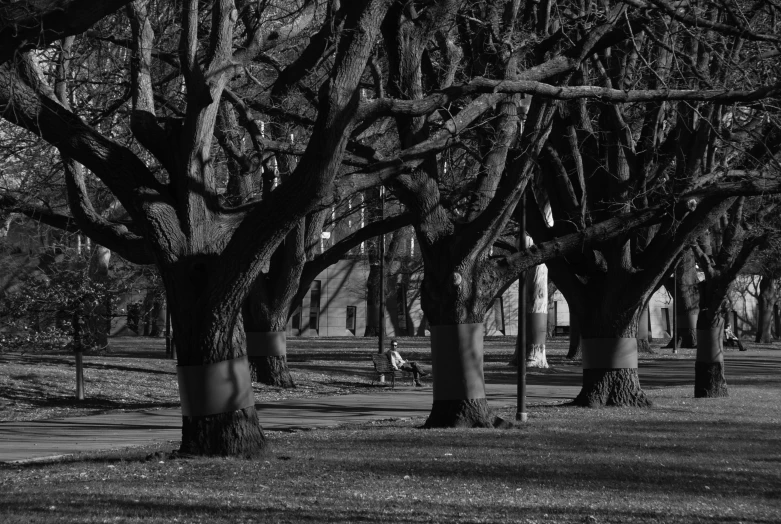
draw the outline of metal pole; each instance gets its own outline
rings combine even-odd
[[[379,312],[378,327],[379,331],[378,344],[378,353],[383,353],[385,345],[385,259],[385,235],[383,232],[379,237],[379,261],[380,283]],[[384,187],[380,185],[381,215],[381,219],[384,220],[385,214],[385,194]]]
[[[110,351],[110,345],[108,341],[111,334],[112,322],[113,314],[111,300],[111,296],[107,290],[105,297],[106,319],[106,352]]]
[[[83,367],[83,353],[79,351],[75,353],[76,363],[76,400],[84,400],[84,390]]]
[[[80,316],[77,310],[73,316],[73,339],[75,352],[76,368],[76,400],[84,400],[83,360],[83,350],[81,342],[80,321]]]
[[[516,420],[522,422],[527,422],[526,399],[526,356],[527,339],[526,312],[527,308],[526,301],[526,271],[524,271],[519,278],[518,317],[518,334],[516,342],[516,349],[518,362],[517,387],[517,403]],[[519,240],[519,248],[522,252],[526,252],[526,232],[525,191],[521,197],[518,206]]]
[[[673,291],[673,334],[672,332],[673,340],[673,354],[678,354],[678,327],[677,323],[678,313],[678,300],[680,293],[678,292],[677,279],[677,271],[678,263],[674,264],[673,282],[674,286]]]
[[[166,299],[166,309],[165,340],[165,344],[166,356],[170,357],[172,356],[171,339],[171,318],[169,306]]]

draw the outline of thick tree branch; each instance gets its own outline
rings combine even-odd
[[[373,222],[345,237],[324,252],[306,263],[301,279],[302,285],[308,289],[311,282],[317,275],[341,259],[352,249],[366,241],[381,234],[386,234],[412,224],[413,216],[409,213],[404,213],[399,215],[388,217],[381,221]]]
[[[519,252],[500,259],[497,263],[501,276],[500,281],[515,281],[523,272],[536,265],[555,258],[559,258],[583,250],[596,243],[607,241],[626,234],[636,228],[646,226],[659,221],[667,209],[665,205],[654,207],[615,217],[604,221],[580,231],[532,245],[526,252]]]
[[[148,0],[136,0],[129,5],[127,10],[132,32],[131,49],[131,88],[132,96],[131,129],[134,136],[142,146],[155,156],[169,173],[175,172],[174,163],[173,149],[164,130],[158,125],[155,113],[154,94],[151,75],[153,42],[154,36],[153,29],[148,17],[147,8]]]
[[[621,0],[629,5],[643,9],[648,9],[655,6],[674,19],[691,26],[710,29],[723,34],[738,36],[747,40],[762,41],[781,43],[781,36],[774,34],[765,34],[752,31],[746,27],[737,27],[732,25],[716,22],[707,18],[689,14],[685,14],[682,8],[670,4],[661,0],[648,0],[648,2],[641,0]]]
[[[73,233],[81,232],[81,230],[72,216],[56,213],[46,206],[29,204],[18,199],[10,195],[0,195],[0,208],[5,213],[20,213],[32,219],[57,229]]]
[[[71,159],[63,158],[66,185],[69,205],[74,218],[82,232],[99,244],[119,254],[124,258],[134,263],[143,264],[154,264],[154,258],[150,248],[150,244],[142,237],[130,232],[126,226],[110,222],[95,211],[89,196],[84,179],[83,168]]]
[[[129,4],[131,0],[104,0],[97,2],[93,0],[21,0],[0,4],[0,65],[9,61],[17,54],[36,48],[43,48],[60,39],[84,32],[101,19]]]
[[[259,274],[263,260],[270,256],[293,225],[313,210],[321,199],[331,191],[333,180],[340,168],[351,129],[355,121],[360,81],[379,34],[379,26],[386,13],[390,0],[373,0],[366,3],[348,2],[345,34],[340,40],[331,76],[320,91],[320,111],[306,150],[291,176],[271,193],[271,197],[262,207],[257,207],[246,214],[219,258],[226,275],[242,275],[242,279],[236,279],[227,285],[223,282],[209,290],[210,299],[217,304],[230,304],[238,309],[243,302],[246,279],[254,280]]]
[[[417,100],[404,100],[387,98],[368,102],[362,112],[363,118],[375,118],[381,116],[406,115],[418,116],[430,114],[441,107],[458,99],[471,95],[481,93],[527,94],[556,100],[591,99],[599,99],[607,102],[630,103],[679,100],[684,101],[708,101],[726,103],[748,103],[781,95],[781,82],[751,90],[733,90],[729,89],[695,90],[667,89],[624,91],[605,87],[591,86],[574,86],[568,87],[556,86],[537,81],[517,80],[517,81],[477,78],[468,84],[451,87],[439,93]]]

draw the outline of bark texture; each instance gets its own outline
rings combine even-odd
[[[87,0],[43,0],[23,1],[4,2],[0,9],[0,18],[3,22],[0,26],[0,64],[10,60],[15,54],[34,48],[40,48],[48,45],[57,40],[84,32],[103,17],[120,9],[132,0],[109,0],[98,2]]]
[[[381,281],[386,275],[381,274],[380,257],[380,244],[381,237],[378,236],[367,243],[368,250],[369,270],[366,285],[366,309],[367,313],[364,333],[364,337],[376,337],[380,335],[380,315],[386,312],[380,312],[381,299],[380,294],[382,288]],[[380,206],[380,191],[377,189],[366,195],[370,203],[367,207],[367,214],[370,222],[381,221],[383,212]],[[387,277],[385,287],[387,302],[388,294]]]
[[[547,369],[549,367],[546,356],[546,344],[529,344],[527,351],[527,368]]]
[[[428,418],[424,424],[424,428],[486,428],[493,427],[492,414],[486,398],[469,400],[435,400]]]
[[[748,223],[762,223],[764,215],[773,208],[746,206],[746,198],[737,198],[729,209],[692,248],[705,277],[699,285],[700,311],[697,327],[707,339],[701,341],[695,366],[695,397],[728,396],[724,371],[723,350],[726,327],[732,308],[728,295],[731,287],[738,274],[742,271],[755,252],[766,240],[765,233],[761,228],[749,227]],[[754,216],[746,221],[747,207]],[[738,339],[738,347],[743,347]],[[714,349],[718,354],[714,358]]]
[[[203,417],[183,417],[182,430],[182,440],[180,452],[186,454],[213,456],[228,456],[248,458],[256,458],[262,456],[266,447],[266,440],[261,430],[255,406],[229,413],[225,413]]]
[[[527,273],[527,302],[528,306],[527,323],[527,347],[526,352],[527,368],[538,368],[543,369],[548,368],[545,338],[547,334],[548,294],[548,270],[546,264],[540,264]],[[533,329],[535,322],[543,322],[544,318],[545,331]],[[535,314],[539,318],[532,318]],[[534,340],[535,336],[540,338]]]
[[[286,356],[266,356],[264,357],[252,357],[249,362],[252,380],[269,386],[283,388],[295,388],[295,383],[291,375],[287,362]]]
[[[679,348],[697,348],[697,317],[699,313],[699,297],[697,271],[695,258],[692,249],[685,249],[682,258],[676,269],[677,285],[674,291],[674,299],[676,303],[676,316]],[[666,347],[673,347],[672,339]]]
[[[728,397],[728,390],[724,372],[724,362],[707,363],[701,362],[695,362],[695,381],[694,394],[695,398],[705,398]]]
[[[583,388],[579,394],[573,402],[574,405],[586,407],[623,406],[638,407],[647,407],[652,404],[641,388],[638,375],[636,369],[584,369],[583,374]]]
[[[107,292],[102,301],[87,312],[86,329],[85,338],[88,339],[87,346],[98,350],[109,350],[110,312],[110,297]],[[109,276],[109,266],[111,251],[99,245],[95,245],[91,254],[88,272],[90,279],[96,282],[107,283]]]
[[[757,333],[755,338],[755,342],[760,343],[769,343],[773,341],[772,333],[773,317],[773,310],[777,297],[777,292],[775,279],[763,276],[760,282],[760,293],[758,298],[757,327]]]
[[[650,344],[649,318],[649,311],[646,305],[641,314],[638,323],[638,352],[640,353],[653,354],[654,352]]]
[[[569,344],[568,352],[566,358],[570,360],[576,360],[581,358],[581,337],[579,323],[575,314],[570,310],[570,321]]]

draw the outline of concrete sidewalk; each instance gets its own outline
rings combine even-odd
[[[0,462],[17,462],[71,454],[79,452],[114,449],[163,441],[179,441],[181,437],[181,415],[178,409],[133,412],[119,412],[100,415],[27,422],[0,422]],[[276,402],[255,404],[264,430],[287,430],[320,428],[394,418],[422,417],[429,413],[432,403],[432,388],[397,387],[393,393],[356,394],[310,399],[294,399]],[[577,395],[579,386],[529,386],[527,396],[529,403],[565,401]],[[516,404],[516,385],[488,385],[486,390],[490,405],[498,408]]]
[[[179,442],[181,435],[181,415],[178,409],[119,413],[29,422],[0,422],[0,462],[14,462],[82,452],[146,445],[151,442],[168,441]],[[397,387],[395,391],[337,396],[314,399],[299,399],[255,404],[264,430],[287,430],[320,428],[393,418],[425,417],[429,412],[433,402],[431,386],[422,388]],[[725,355],[728,384],[733,385],[761,385],[777,387],[781,384],[781,350],[767,349],[740,353],[732,351]],[[569,366],[550,373],[530,375],[527,396],[529,404],[559,402],[573,399],[579,392],[582,379],[580,367]],[[644,387],[694,386],[694,359],[662,359],[643,361],[639,367],[640,380]],[[489,404],[496,408],[516,405],[516,385],[512,383],[489,383],[486,387]]]
[[[181,437],[182,419],[179,409],[165,409],[153,411],[118,412],[86,417],[76,417],[26,422],[0,422],[0,462],[17,462],[76,453],[145,445],[152,442],[179,441]],[[264,430],[283,431],[329,427],[393,418],[422,417],[430,413],[432,400],[431,388],[398,387],[391,393],[343,395],[311,399],[297,399],[255,404]],[[527,399],[530,403],[563,401],[574,398],[580,388],[570,386],[529,386]],[[489,385],[487,391],[489,404],[494,407],[515,406],[516,390],[514,385]]]

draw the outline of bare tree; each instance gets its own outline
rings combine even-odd
[[[112,0],[97,2],[86,0],[20,0],[22,1],[5,2],[0,8],[0,65],[10,60],[16,55],[32,49],[41,48],[51,44],[58,40],[84,32],[102,18],[120,9],[132,0]]]
[[[148,153],[143,159],[129,148],[100,133],[48,94],[41,75],[35,74],[33,56],[26,55],[0,70],[0,111],[6,120],[22,127],[56,147],[65,158],[71,210],[81,229],[101,244],[136,262],[157,264],[165,284],[178,351],[183,411],[182,451],[196,454],[255,455],[265,447],[252,398],[240,310],[263,266],[293,227],[330,196],[358,110],[360,82],[389,2],[341,3],[344,24],[328,77],[317,94],[318,108],[310,139],[290,180],[276,188],[268,200],[237,207],[224,207],[220,202],[212,152],[214,128],[224,89],[233,76],[265,50],[285,40],[284,35],[264,30],[262,13],[240,5],[244,19],[231,1],[217,1],[209,9],[194,1],[184,3],[180,11],[178,52],[165,57],[176,63],[182,79],[183,103],[166,122],[158,116],[151,67],[154,34],[145,2],[134,2],[129,15],[138,30],[133,31],[134,66],[131,70],[132,108],[130,122],[134,137]],[[133,225],[109,222],[95,213],[86,195],[77,162],[103,182],[129,213]],[[289,17],[305,16],[302,10],[295,10]],[[234,377],[227,382],[220,382],[220,377]]]
[[[761,101],[781,91],[761,75],[732,90],[726,87],[734,79],[716,75],[711,83],[690,84],[697,66],[685,61],[684,75],[668,71],[673,57],[693,54],[683,44],[716,37],[755,43],[746,53],[777,42],[776,31],[759,31],[770,23],[767,15],[749,28],[664,4],[530,5],[523,11],[519,2],[398,1],[236,4],[221,0],[208,7],[191,0],[178,7],[136,1],[128,8],[129,36],[90,35],[91,39],[131,50],[131,73],[117,72],[129,84],[130,110],[115,117],[126,121],[135,142],[127,145],[86,122],[51,94],[30,53],[0,68],[0,111],[4,119],[43,139],[63,154],[72,217],[92,239],[132,261],[157,264],[165,284],[178,346],[184,404],[182,451],[207,454],[253,455],[264,445],[244,379],[248,375],[242,310],[252,289],[283,243],[299,256],[298,240],[319,230],[305,227],[351,195],[385,183],[410,212],[424,263],[421,303],[431,327],[435,375],[434,404],[426,426],[491,426],[482,373],[482,320],[494,298],[533,265],[565,255],[556,281],[569,300],[594,287],[606,302],[587,311],[584,298],[573,298],[585,338],[636,336],[636,309],[645,300],[645,290],[618,299],[609,295],[634,277],[650,288],[681,250],[678,244],[699,233],[707,219],[728,208],[730,195],[777,189],[773,182],[694,160],[685,173],[706,173],[706,177],[655,186],[667,168],[704,157],[699,151],[658,149],[683,143],[683,132],[709,124],[718,129],[728,112],[736,122],[762,113]],[[224,197],[219,155],[241,161],[215,126],[226,99],[245,123],[253,153],[243,157],[260,167],[272,157],[290,173],[258,198],[233,205]],[[536,247],[525,253],[490,256],[495,240],[506,234],[517,203],[533,175],[552,197],[554,226],[541,225],[533,233]],[[663,234],[649,243],[645,253],[657,252],[652,270],[639,277],[626,253],[633,229],[659,222]],[[131,220],[109,221],[94,210],[84,181],[93,175],[122,203]],[[227,394],[214,391],[213,398],[243,399],[204,411],[205,400],[190,396],[222,370],[233,375]],[[296,127],[292,144],[280,128],[265,137],[252,114],[272,116],[275,125]],[[594,374],[595,383],[636,384],[636,372]],[[602,274],[583,284],[580,277],[603,267],[606,260],[620,271],[608,287]],[[675,107],[677,141],[662,117]],[[635,145],[630,125],[648,114]],[[264,171],[251,166],[232,182]],[[625,403],[644,398],[636,386]],[[590,397],[592,371],[588,370],[584,396]],[[672,25],[688,36],[671,38]],[[299,265],[284,264],[285,271],[299,271]],[[46,220],[68,219],[48,212]],[[697,198],[694,212],[684,203]],[[742,109],[724,112],[725,103]]]
[[[650,290],[676,257],[680,247],[730,204],[726,194],[699,199],[694,212],[685,203],[699,187],[665,174],[677,152],[665,150],[662,161],[657,163],[658,148],[669,133],[660,119],[673,106],[668,100],[681,100],[679,132],[688,128],[697,106],[750,99],[712,83],[711,89],[696,88],[668,71],[673,57],[687,53],[684,39],[669,38],[670,24],[653,24],[647,13],[623,4],[576,7],[555,19],[545,6],[524,11],[514,2],[468,4],[441,1],[418,11],[415,4],[394,4],[383,27],[388,73],[386,93],[397,100],[379,100],[375,105],[394,117],[401,147],[419,151],[420,158],[409,162],[390,187],[415,217],[415,228],[425,267],[420,303],[432,327],[432,356],[436,376],[460,377],[434,383],[434,405],[426,426],[487,426],[493,423],[485,401],[482,377],[482,321],[489,305],[525,268],[561,256],[549,268],[579,318],[584,340],[636,338],[637,317],[649,293],[626,294],[627,278],[649,279],[640,286]],[[523,190],[536,172],[554,207],[554,227],[538,219],[531,229],[537,247],[526,254],[490,257],[495,240],[504,233]],[[589,368],[585,373],[583,404],[646,404],[632,365],[605,373]],[[639,274],[628,255],[632,230],[659,220],[663,234],[645,250],[659,268]],[[662,14],[699,39],[699,15],[668,14],[666,6],[643,6],[658,15]],[[457,132],[460,146],[441,153],[434,148]],[[675,191],[652,192],[661,178],[678,180]],[[587,31],[577,31],[578,21],[599,14]],[[750,36],[756,42],[775,41],[772,32]],[[702,154],[681,150],[678,165]],[[611,354],[614,348],[609,345],[594,348],[593,354]],[[439,108],[453,103],[459,97],[455,116]],[[468,84],[454,85],[457,76],[473,78]],[[616,264],[618,273],[604,273],[605,264]],[[674,226],[678,236],[662,250]],[[645,128],[636,115],[648,115]],[[686,226],[678,227],[683,216],[690,216]],[[696,162],[684,172],[699,172]],[[617,399],[610,391],[627,391]],[[604,304],[588,303],[601,296]],[[521,102],[519,94],[533,95]],[[775,87],[761,92],[771,96]],[[599,249],[583,248],[593,242]]]
[[[698,263],[704,274],[704,280],[699,283],[699,304],[697,360],[695,364],[695,397],[712,397],[727,396],[727,384],[725,379],[722,349],[724,337],[725,318],[729,311],[729,291],[734,281],[749,261],[756,250],[767,241],[768,230],[760,225],[776,207],[774,203],[763,205],[757,201],[751,217],[746,216],[746,198],[739,198],[711,229],[708,235],[703,235],[693,247]]]

